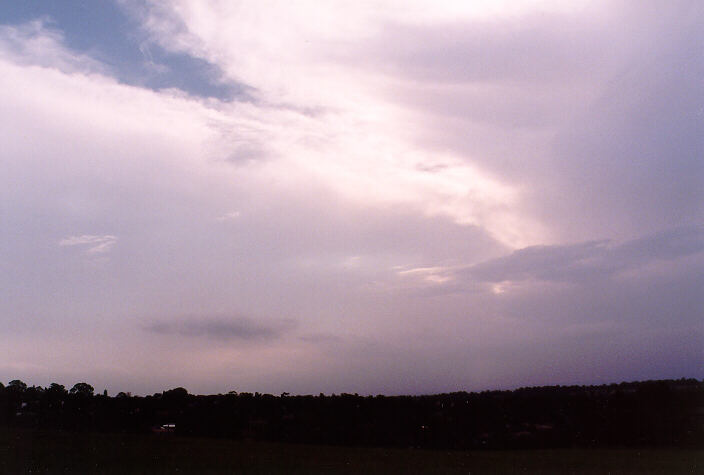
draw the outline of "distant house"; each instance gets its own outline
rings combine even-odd
[[[176,424],[174,423],[167,423],[158,426],[154,426],[152,429],[152,433],[163,434],[174,433],[176,428]]]

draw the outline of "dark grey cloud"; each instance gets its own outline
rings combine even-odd
[[[563,285],[559,283],[526,281],[519,284],[515,289],[509,288],[506,292],[496,296],[493,309],[498,315],[516,321],[530,322],[534,330],[556,333],[566,329],[597,323],[609,323],[615,326],[605,328],[609,334],[616,331],[640,333],[654,333],[676,329],[704,330],[704,297],[701,290],[704,286],[704,274],[701,270],[702,257],[689,265],[686,259],[673,265],[667,272],[630,272],[627,278],[610,278],[606,276],[579,281],[577,285]]]
[[[613,252],[617,260],[636,264],[646,259],[656,259],[671,260],[697,253],[704,250],[704,226],[689,226],[661,232],[626,242],[616,247]]]
[[[172,321],[158,321],[146,327],[146,331],[161,335],[172,335],[230,341],[269,341],[281,337],[295,326],[294,322],[290,320],[261,320],[235,316],[233,317],[193,317]]]
[[[338,344],[344,341],[344,339],[338,335],[327,333],[313,333],[309,334],[301,335],[300,340],[307,343],[325,345],[333,345]]]
[[[704,75],[704,33],[684,30],[680,24],[672,24],[673,31],[662,37],[663,42],[628,58],[621,71],[607,86],[599,99],[555,137],[548,165],[552,170],[545,187],[543,214],[547,220],[561,222],[579,230],[590,229],[634,230],[646,232],[704,220],[704,140],[704,85],[701,80]]]
[[[479,263],[460,272],[461,275],[488,282],[518,281],[531,279],[560,282],[572,282],[603,278],[644,265],[656,259],[671,260],[704,251],[704,226],[691,226],[654,234],[613,246],[609,241],[592,241],[569,245],[533,246],[518,250],[506,256]]]

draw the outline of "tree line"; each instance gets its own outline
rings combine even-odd
[[[48,387],[30,386],[17,379],[0,386],[0,426],[53,430],[143,433],[154,433],[156,437],[176,435],[217,437],[297,443],[463,449],[590,447],[704,447],[704,381],[681,379],[622,383],[596,386],[545,386],[503,391],[461,392],[416,396],[361,396],[356,394],[280,395],[240,392],[212,395],[193,395],[181,387],[146,396],[135,396],[122,392],[110,397],[106,392],[97,395],[90,384],[81,381],[69,389],[55,382]]]

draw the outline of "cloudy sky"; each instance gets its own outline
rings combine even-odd
[[[19,378],[30,384],[91,382],[96,388],[145,394],[181,385],[196,393],[243,391],[307,393],[419,393],[704,376],[704,3],[697,1],[335,1],[205,1],[201,0],[92,2],[26,0],[0,6],[0,381]]]

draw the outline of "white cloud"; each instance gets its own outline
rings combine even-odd
[[[438,267],[422,267],[396,271],[398,275],[404,277],[413,277],[420,278],[425,281],[432,284],[442,284],[454,280],[452,273],[452,269],[436,266]]]
[[[80,235],[68,237],[59,241],[59,246],[82,246],[85,250],[86,254],[100,254],[109,252],[117,241],[117,237],[112,235]]]
[[[680,105],[683,97],[700,97],[701,56],[683,54],[687,44],[701,41],[693,27],[702,10],[682,3],[662,14],[627,3],[614,6],[606,2],[412,2],[401,9],[397,2],[344,3],[297,2],[251,3],[180,0],[176,2],[148,2],[140,17],[154,41],[167,49],[201,57],[223,69],[224,78],[251,86],[260,129],[238,137],[244,150],[267,150],[269,179],[300,188],[315,183],[335,191],[351,203],[369,207],[403,205],[423,214],[448,216],[460,225],[479,225],[504,244],[516,248],[595,236],[610,228],[621,239],[702,219],[701,207],[693,206],[687,196],[700,195],[691,176],[701,178],[703,168],[694,161],[702,146],[693,137],[703,118],[690,115],[695,106]],[[641,206],[646,190],[639,184],[657,179],[663,166],[688,183],[684,186],[651,183],[647,188],[660,190],[647,207]],[[675,120],[678,111],[687,112],[677,128],[657,114],[658,97],[673,97],[663,108]],[[639,129],[620,126],[643,106],[653,109]],[[641,150],[637,171],[611,154],[628,154],[628,148]],[[660,80],[671,70],[691,71],[677,78],[679,93]],[[688,209],[685,217],[658,209],[663,201]],[[695,149],[669,157],[672,142]],[[666,140],[654,130],[638,132],[655,124],[659,130],[673,129]],[[665,58],[672,66],[653,67],[652,57]],[[579,218],[586,205],[599,211]],[[636,173],[641,178],[632,184],[627,174]],[[622,127],[614,137],[606,131]],[[609,184],[608,190],[598,189],[601,182]],[[603,97],[615,88],[614,98]],[[603,146],[606,136],[615,143]]]
[[[355,206],[407,206],[426,216],[440,215],[449,217],[459,224],[481,226],[502,243],[515,247],[543,241],[548,238],[542,226],[522,210],[523,190],[486,171],[471,155],[447,151],[440,153],[418,147],[414,137],[420,124],[417,117],[389,94],[389,90],[404,85],[401,78],[390,77],[355,64],[359,57],[371,53],[359,50],[358,44],[384,31],[387,23],[397,21],[414,23],[427,18],[428,7],[420,4],[399,10],[394,4],[349,5],[342,10],[340,4],[269,4],[217,2],[210,3],[182,1],[174,3],[150,2],[143,11],[141,19],[155,41],[164,48],[201,57],[216,64],[228,78],[251,87],[256,100],[247,113],[256,117],[257,127],[229,132],[229,142],[233,149],[266,151],[266,165],[261,171],[269,179],[298,189],[313,185],[329,188]],[[482,16],[488,7],[482,2],[475,4],[449,4],[432,9],[435,21]],[[242,114],[239,106],[223,107],[231,116]],[[502,9],[491,7],[492,16]]]
[[[219,222],[223,222],[235,220],[240,217],[241,213],[238,211],[232,211],[217,217],[216,220]]]
[[[40,66],[54,68],[67,73],[80,71],[85,72],[91,71],[107,73],[109,69],[103,64],[85,55],[77,54],[68,50],[63,45],[64,39],[62,31],[50,27],[46,19],[39,19],[18,26],[0,25],[0,57],[18,64]]]

